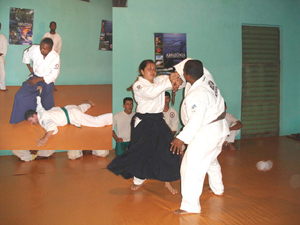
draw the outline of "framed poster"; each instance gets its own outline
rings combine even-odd
[[[186,59],[187,55],[186,46],[186,34],[184,33],[155,33],[154,35],[155,47],[155,61],[157,72],[157,74],[165,74],[169,72],[173,71],[173,66],[177,64],[183,60]]]
[[[107,50],[112,51],[113,46],[112,43],[112,21],[102,20],[102,23],[100,37],[99,50]]]
[[[16,45],[32,45],[33,28],[33,24],[34,10],[32,9],[12,8],[10,8],[9,32],[9,44]]]

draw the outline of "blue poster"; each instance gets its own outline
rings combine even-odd
[[[158,74],[162,73],[166,73],[167,71],[171,71],[173,70],[173,66],[177,64],[183,60],[187,58],[186,43],[186,34],[184,33],[156,33],[154,34],[155,42],[155,60],[157,72]]]

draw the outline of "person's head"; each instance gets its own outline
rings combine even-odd
[[[166,91],[165,94],[165,106],[169,106],[170,100],[171,102],[171,97],[169,92]]]
[[[30,124],[35,125],[37,125],[39,123],[37,115],[37,112],[34,110],[31,109],[29,110],[25,113],[25,120],[27,120]]]
[[[57,25],[56,27],[56,22],[52,21],[52,23],[51,21],[49,27],[51,32],[55,32]]]
[[[154,79],[156,75],[156,67],[154,61],[150,59],[142,61],[139,67],[139,71],[141,76],[145,79],[152,83],[154,82]]]
[[[127,114],[131,114],[132,113],[133,105],[133,99],[129,97],[127,97],[123,99],[123,106],[124,110]]]
[[[189,82],[191,81],[195,81],[202,77],[203,75],[203,65],[201,61],[197,60],[189,60],[185,63],[183,71],[185,79]]]
[[[50,38],[46,38],[42,39],[40,46],[40,50],[42,55],[45,56],[47,56],[50,51],[52,50],[53,44],[53,40]]]
[[[0,24],[0,31],[1,29],[1,22]]]

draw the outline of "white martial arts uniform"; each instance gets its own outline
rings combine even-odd
[[[0,53],[4,54],[1,56],[0,57],[0,90],[6,90],[5,79],[5,74],[6,76],[5,69],[5,58],[7,51],[7,39],[4,35],[0,33]]]
[[[74,125],[78,127],[82,126],[93,127],[101,127],[112,124],[112,113],[109,113],[97,116],[92,116],[84,113],[92,106],[87,103],[78,106],[74,105],[68,105],[64,107],[67,110],[70,121],[70,124]],[[54,107],[48,111],[44,109],[41,103],[41,98],[37,95],[37,108],[36,110],[40,125],[47,131],[45,132],[54,131],[53,135],[58,132],[58,126],[64,126],[68,123],[67,118],[63,110],[59,107]]]
[[[31,155],[30,150],[12,150],[12,153],[21,159],[21,160],[26,161],[30,161],[34,160],[37,156],[46,157],[48,157],[52,155],[55,151],[56,150],[40,150],[36,153],[38,154],[32,154]]]
[[[225,119],[228,124],[229,127],[231,127],[235,125],[236,125],[237,121],[239,121],[236,117],[229,113],[226,113]],[[235,139],[239,132],[239,130],[231,130],[229,135],[226,137],[225,141],[229,142],[230,143],[234,143]]]
[[[82,150],[68,150],[68,158],[72,160],[74,160],[83,156]],[[92,154],[100,157],[105,157],[109,154],[109,150],[92,150]]]
[[[36,76],[45,78],[44,79],[45,83],[50,84],[50,83],[55,81],[58,76],[60,69],[60,59],[59,54],[55,51],[53,51],[53,50],[49,52],[45,59],[44,58],[40,51],[40,46],[38,45],[34,45],[24,51],[23,58],[22,62],[26,64],[30,64],[31,60],[33,61],[33,71]]]
[[[59,54],[60,54],[62,47],[62,41],[61,36],[57,33],[54,34],[54,35],[49,32],[46,32],[43,37],[42,39],[46,38],[47,37],[51,38],[52,39],[54,44],[53,45],[53,49]]]
[[[163,112],[165,120],[169,127],[170,127],[172,131],[174,131],[178,132],[179,128],[179,120],[177,111],[174,108],[170,107],[169,106],[169,110],[167,112]]]
[[[135,112],[130,113],[132,114],[128,114],[123,111],[116,113],[113,117],[113,126],[116,127],[117,134],[118,138],[122,138],[124,142],[129,142],[130,140],[131,128],[130,123],[132,118],[135,113]]]
[[[181,186],[182,200],[180,209],[192,213],[201,213],[199,198],[201,194],[206,173],[208,173],[210,187],[215,194],[222,194],[224,190],[222,179],[221,168],[218,162],[217,157],[221,151],[222,145],[229,132],[228,125],[224,119],[213,122],[225,111],[223,98],[219,90],[215,84],[215,82],[209,71],[204,68],[204,75],[193,84],[187,83],[185,90],[185,97],[182,104],[181,111],[181,118],[185,128],[176,136],[188,146],[182,161],[181,168]],[[183,80],[183,67],[187,59],[179,66],[175,66],[176,70],[180,75]]]

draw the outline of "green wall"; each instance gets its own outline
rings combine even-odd
[[[102,20],[112,20],[112,0],[91,0],[90,3],[78,0],[53,0],[49,1],[35,0],[0,0],[0,20],[2,24],[2,28],[0,32],[8,38],[9,30],[9,17],[10,7],[34,9],[33,40],[33,44],[39,44],[41,39],[45,32],[49,31],[49,24],[52,20],[57,22],[57,33],[59,33],[63,40],[61,55],[61,68],[60,73],[56,81],[56,85],[75,85],[80,84],[84,85],[93,84],[112,84],[112,51],[102,51],[98,50],[99,44],[101,25]],[[26,65],[22,63],[22,56],[24,49],[28,48],[28,45],[9,45],[6,58],[6,86],[20,86],[24,80],[26,80],[29,73]]]
[[[281,36],[281,85],[280,120],[280,136],[300,132],[300,119],[299,115],[300,107],[300,78],[299,74],[300,68],[300,42],[299,38],[300,30],[300,1],[290,0],[191,0],[184,1],[180,0],[153,0],[145,2],[140,0],[128,0],[128,8],[113,8],[114,38],[113,71],[113,112],[115,113],[122,110],[122,99],[126,96],[133,96],[125,89],[134,82],[138,74],[138,66],[141,61],[148,58],[154,59],[154,33],[160,32],[165,33],[187,33],[187,55],[192,58],[200,59],[214,77],[228,106],[228,112],[233,113],[237,118],[241,118],[242,57],[241,25],[275,26],[280,28]],[[179,101],[182,96],[181,91],[177,96],[175,107],[179,111]]]

